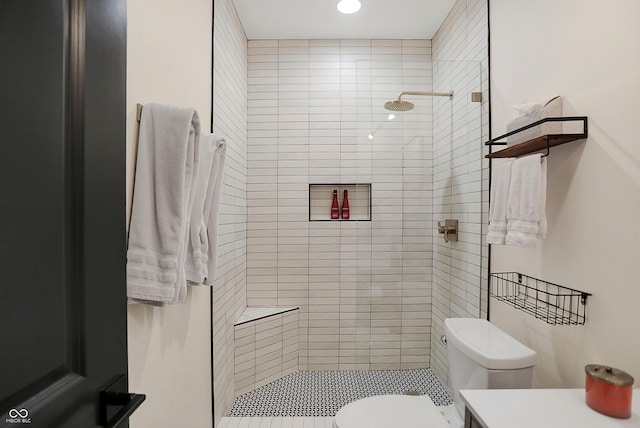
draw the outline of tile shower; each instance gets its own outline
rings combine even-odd
[[[486,252],[481,240],[487,179],[482,143],[488,136],[488,105],[470,104],[469,92],[487,92],[486,35],[486,0],[460,0],[432,40],[264,40],[247,42],[247,154],[238,153],[226,202],[229,212],[224,229],[242,220],[235,208],[246,205],[246,247],[225,245],[219,291],[214,290],[214,384],[216,419],[227,413],[233,400],[233,325],[242,311],[241,306],[299,307],[298,338],[300,370],[420,369],[430,367],[440,380],[446,382],[446,354],[440,339],[443,319],[449,316],[484,316],[486,304],[480,289],[486,276]],[[240,87],[225,87],[243,76],[225,71],[239,69],[242,60],[226,51],[225,39],[240,47],[243,37],[226,1],[216,1],[217,44],[214,69],[225,75],[217,80],[214,113],[221,129],[229,128],[229,138],[243,142],[239,122],[227,112],[228,100],[238,99]],[[372,221],[309,221],[309,184],[338,184],[343,183],[371,183]],[[417,108],[389,120],[383,102],[395,99],[401,90],[456,91],[454,100],[411,97]],[[436,221],[454,217],[460,220],[461,240],[453,246],[445,243],[435,230]],[[246,248],[246,271],[238,255]],[[229,274],[236,286],[228,286]],[[440,59],[458,59],[470,61],[444,61]]]
[[[462,281],[473,280],[478,289],[463,306],[479,315],[480,199],[470,200],[466,191],[480,193],[480,128],[470,132],[466,124],[480,121],[480,106],[471,104],[469,93],[481,88],[479,63],[432,62],[430,40],[269,40],[248,42],[248,71],[247,295],[247,306],[299,307],[299,370],[363,370],[424,368],[431,366],[433,274],[451,273],[434,254],[476,251],[478,263],[474,278],[455,278]],[[309,185],[353,183],[371,187],[371,221],[310,221]],[[441,246],[433,226],[456,209],[433,206],[440,200],[452,203],[461,193],[468,199],[460,218],[465,235],[457,246]],[[394,116],[382,106],[402,90],[456,92],[455,98],[411,97],[417,108]],[[467,174],[470,167],[476,167],[475,175],[466,174],[467,182],[447,182],[451,175],[436,163],[458,169],[463,162]],[[327,220],[331,189],[327,190]],[[439,69],[444,77],[433,80]],[[470,154],[464,146],[474,145]],[[475,154],[478,162],[467,161]],[[450,158],[460,154],[462,160]]]

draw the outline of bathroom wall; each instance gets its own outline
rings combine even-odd
[[[247,203],[247,302],[249,306],[300,306],[299,323],[300,369],[368,369],[428,367],[430,354],[431,284],[431,98],[417,98],[415,111],[396,114],[396,121],[388,121],[384,101],[395,99],[401,90],[431,91],[431,45],[429,40],[249,40],[249,127]],[[309,221],[309,184],[372,183],[372,221]]]
[[[487,151],[483,143],[488,139],[488,28],[486,0],[459,0],[433,38],[434,88],[440,91],[455,90],[453,102],[439,102],[434,108],[434,142],[433,211],[434,223],[450,218],[459,220],[459,241],[446,243],[433,225],[430,230],[433,235],[433,278],[431,367],[444,384],[448,380],[446,348],[439,339],[444,333],[444,319],[450,317],[486,317],[487,247],[483,237],[486,232],[488,189],[488,161],[482,158]],[[470,92],[483,92],[483,103],[471,103]]]
[[[533,3],[523,0],[491,0],[492,104],[493,135],[499,135],[516,115],[511,106],[528,100],[541,101],[562,94],[564,115],[585,115],[589,117],[589,138],[552,149],[548,159],[547,215],[549,226],[547,238],[533,250],[492,245],[491,271],[516,271],[593,294],[589,299],[586,326],[550,326],[492,299],[490,320],[538,352],[538,361],[534,374],[534,387],[582,387],[584,383],[584,364],[601,363],[621,368],[640,380],[640,343],[637,330],[640,320],[637,304],[640,299],[640,222],[640,150],[637,100],[640,95],[640,52],[634,44],[640,37],[637,19],[640,14],[640,5],[637,1],[596,2],[543,0]]]
[[[234,398],[234,324],[246,307],[246,241],[247,219],[246,196],[247,170],[247,41],[231,0],[214,0],[213,104],[213,131],[226,139],[227,147],[223,194],[219,217],[218,268],[213,290],[213,334],[214,346],[213,355],[214,377],[213,387],[215,424],[228,413]]]
[[[218,240],[218,265],[214,287],[190,287],[187,301],[183,304],[161,308],[139,305],[128,307],[130,390],[147,393],[147,400],[131,419],[132,428],[171,427],[180,422],[191,427],[211,427],[229,408],[233,400],[234,336],[233,324],[245,307],[246,295],[246,191],[247,79],[246,40],[231,1],[215,1],[214,61],[211,61],[212,1],[193,0],[179,3],[130,0],[128,4],[128,131],[127,142],[129,173],[127,179],[128,191],[131,196],[137,135],[134,104],[153,102],[196,107],[204,130],[208,132],[211,119],[211,71],[214,66],[214,84],[213,129],[227,141],[226,162],[220,206]],[[212,417],[211,334],[214,338],[214,368],[215,421]],[[213,317],[211,311],[211,293],[213,293]]]
[[[210,288],[190,288],[187,300],[183,304],[161,308],[144,305],[130,305],[128,311],[129,386],[131,391],[147,394],[147,399],[131,418],[131,428],[167,428],[181,425],[193,428],[210,428],[212,424],[211,405]],[[197,108],[204,131],[208,129],[210,120],[211,72],[211,29],[212,5],[210,0],[190,0],[182,2],[139,0],[129,0],[127,5],[128,21],[127,78],[127,170],[128,214],[133,184],[134,163],[137,143],[136,103],[156,102]]]

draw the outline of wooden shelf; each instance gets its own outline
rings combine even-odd
[[[547,147],[552,147],[585,138],[584,134],[552,134],[548,135],[544,135],[528,141],[510,146],[506,148],[486,155],[485,158],[503,158],[516,157],[547,149]]]
[[[587,116],[582,116],[578,117],[560,117],[546,118],[493,139],[486,142],[485,145],[505,145],[497,141],[509,136],[541,124],[546,122],[557,121],[583,121],[583,133],[561,134],[553,134],[543,135],[530,140],[507,147],[503,149],[486,155],[485,158],[503,158],[516,157],[532,153],[543,150],[547,150],[552,147],[587,138],[588,134],[587,123]]]

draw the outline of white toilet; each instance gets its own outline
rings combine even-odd
[[[449,368],[449,380],[453,395],[454,405],[436,407],[428,396],[384,395],[364,398],[345,405],[337,413],[334,420],[334,428],[459,428],[463,426],[464,406],[459,395],[459,390],[466,389],[531,388],[533,368],[536,361],[536,353],[513,338],[486,320],[467,318],[451,318],[445,320],[445,330]]]

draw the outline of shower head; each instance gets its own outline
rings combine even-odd
[[[388,110],[395,111],[399,111],[401,112],[411,110],[414,108],[414,104],[410,102],[398,99],[398,100],[389,101],[385,103],[384,107]]]
[[[411,110],[414,108],[414,104],[408,101],[404,101],[401,99],[403,95],[409,95],[432,96],[445,96],[451,99],[453,98],[453,91],[446,93],[422,92],[409,91],[401,92],[396,100],[386,102],[384,106],[386,110],[397,111],[402,112]]]

